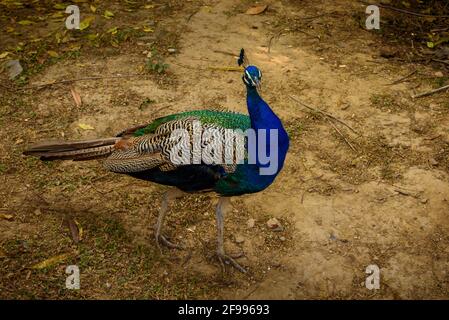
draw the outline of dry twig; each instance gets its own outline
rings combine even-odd
[[[370,3],[363,1],[358,1],[366,5],[373,5],[389,10],[394,11],[405,14],[421,17],[443,18],[449,18],[449,15],[437,15],[423,14],[407,10],[393,7],[392,6],[384,5],[377,3]]]
[[[290,98],[296,102],[302,105],[310,110],[314,111],[321,114],[338,122],[342,124],[356,134],[360,136],[360,134],[354,129],[342,120],[327,112],[311,106],[301,101],[297,98],[291,95],[289,95]]]
[[[129,75],[124,75],[104,76],[96,76],[73,79],[62,80],[44,84],[39,85],[29,86],[18,89],[18,90],[39,89],[59,84],[64,84],[76,82],[80,81],[93,80],[108,79],[125,78],[142,76],[142,74],[131,74]]]
[[[415,70],[403,77],[388,84],[386,85],[394,85],[404,81],[405,80],[413,75],[417,72],[416,68]]]
[[[330,119],[328,119],[329,124],[334,128],[334,129],[344,140],[354,152],[357,152],[357,150],[349,141],[336,126],[332,123]]]
[[[436,93],[449,89],[449,85],[447,85],[436,89],[421,93],[416,95],[412,95],[412,97],[413,99],[422,97],[431,95],[435,93]]]

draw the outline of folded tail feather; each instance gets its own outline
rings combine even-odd
[[[74,161],[97,159],[106,157],[113,152],[115,143],[123,138],[107,138],[105,139],[100,139],[76,141],[53,141],[36,144],[23,152],[24,155],[40,157],[41,160],[76,160]]]

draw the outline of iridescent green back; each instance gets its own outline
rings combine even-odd
[[[250,119],[248,115],[238,113],[222,111],[208,110],[196,110],[194,111],[190,111],[174,114],[159,118],[155,120],[145,128],[138,130],[134,133],[134,136],[141,136],[147,134],[154,133],[157,128],[162,124],[170,121],[179,119],[180,120],[187,117],[196,117],[203,124],[214,124],[221,127],[228,129],[240,129],[244,131],[251,127]]]

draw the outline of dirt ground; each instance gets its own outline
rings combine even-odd
[[[91,26],[105,30],[118,26],[151,26],[152,32],[132,32],[122,41],[101,43],[95,46],[73,44],[66,54],[36,62],[42,67],[26,70],[25,88],[58,80],[94,76],[139,74],[135,77],[84,81],[19,91],[0,87],[0,170],[1,174],[0,235],[0,298],[89,299],[222,299],[449,299],[449,91],[415,99],[409,94],[423,92],[436,87],[435,81],[419,79],[443,71],[447,83],[448,70],[381,57],[386,42],[379,34],[360,28],[360,17],[365,17],[365,7],[356,1],[270,1],[267,11],[258,15],[245,15],[247,8],[261,3],[246,0],[162,1],[149,2],[155,6],[127,11],[123,2],[106,1],[98,5],[97,12],[111,10],[115,16]],[[252,62],[263,70],[263,97],[284,122],[292,140],[285,167],[273,185],[261,193],[234,198],[232,211],[225,221],[225,247],[231,252],[245,252],[239,262],[249,269],[247,276],[229,268],[224,274],[214,254],[216,242],[213,195],[191,195],[176,202],[167,218],[166,230],[173,240],[188,247],[184,251],[164,249],[161,256],[153,239],[153,228],[165,187],[106,172],[99,162],[43,162],[20,155],[27,144],[51,138],[79,139],[110,136],[125,128],[174,112],[204,108],[227,109],[246,113],[245,90],[234,57],[243,46]],[[65,289],[65,267],[74,264],[80,266],[81,290]],[[367,290],[365,267],[374,264],[380,267],[380,290]],[[294,101],[292,97],[337,116],[357,132],[325,118]],[[150,52],[165,64],[159,74],[145,67]],[[66,253],[66,259],[49,267],[32,269],[38,262]],[[77,221],[81,239],[77,244],[73,240],[66,221]],[[284,228],[277,233],[267,228],[267,221],[275,216]],[[29,37],[41,29],[21,24],[22,37]],[[16,43],[19,36],[4,36],[0,50]],[[390,85],[416,68],[421,76]],[[82,106],[76,106],[71,94],[71,86],[82,96]],[[62,22],[50,22],[43,27],[63,30]],[[81,13],[89,8],[87,3],[80,1]],[[93,130],[83,130],[78,124],[90,125]],[[5,29],[9,21],[3,17],[1,27]]]

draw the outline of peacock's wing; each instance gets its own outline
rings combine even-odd
[[[176,170],[182,165],[172,162],[170,152],[175,145],[179,143],[179,139],[172,139],[172,133],[178,129],[183,129],[189,133],[192,141],[193,126],[195,121],[199,122],[204,128],[215,128],[220,132],[225,133],[227,129],[239,129],[244,131],[250,127],[250,120],[248,116],[236,113],[207,110],[198,110],[175,114],[159,118],[147,125],[143,125],[128,129],[118,135],[125,138],[117,144],[114,152],[105,160],[104,165],[110,171],[121,173],[131,173],[142,172],[154,169],[167,172]],[[235,165],[221,165],[225,172],[231,172],[235,169]],[[216,165],[209,166],[216,168]]]
[[[227,111],[205,110],[196,110],[165,116],[157,119],[149,124],[133,128],[133,136],[140,136],[145,134],[154,133],[161,126],[169,122],[176,120],[182,121],[183,119],[192,117],[201,122],[202,125],[212,125],[223,128],[230,129],[240,129],[244,131],[251,127],[250,119],[248,115]]]

